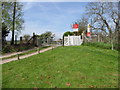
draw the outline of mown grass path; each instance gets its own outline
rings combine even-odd
[[[94,87],[101,88],[113,88],[118,87],[118,53],[119,52],[106,49],[94,48],[95,47],[85,46],[71,46],[67,47],[59,47],[52,50],[29,57],[22,60],[12,62],[4,64],[3,65],[3,88],[56,88],[54,87],[61,88],[96,88]]]

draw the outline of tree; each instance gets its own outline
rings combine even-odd
[[[74,33],[69,31],[68,31],[64,33],[63,36],[74,35]]]
[[[87,24],[88,24],[87,18],[83,17],[78,21],[79,26],[78,31],[79,35],[80,35],[84,32],[82,31],[86,32],[87,28]]]
[[[4,23],[2,23],[2,45],[4,46],[6,40],[6,36],[8,36],[9,30],[7,30],[7,25],[6,27]]]
[[[2,22],[4,22],[7,27],[8,30],[12,31],[12,39],[11,44],[14,44],[14,34],[15,30],[18,31],[22,30],[24,21],[22,17],[23,15],[22,9],[23,5],[22,3],[18,2],[2,2]]]
[[[72,24],[78,24],[79,25],[78,30],[78,32],[74,32],[72,33],[76,35],[80,35],[84,32],[82,31],[86,32],[87,29],[88,19],[84,17],[82,17],[82,18],[74,23]],[[69,33],[69,32],[68,31],[68,33]]]
[[[39,36],[43,42],[47,42],[48,40],[52,42],[54,37],[55,37],[55,34],[51,33],[53,32],[48,31],[40,35]]]
[[[28,34],[26,34],[23,36],[26,42],[28,42],[31,36]]]
[[[118,32],[118,24],[119,26],[118,22],[119,24],[118,13],[118,3],[116,2],[100,2],[102,3],[98,2],[100,3],[96,2],[92,2],[86,7],[87,9],[86,13],[87,12],[86,14],[90,17],[90,19],[94,20],[93,21],[93,25],[91,25],[92,27],[92,29],[96,30],[105,34],[106,37],[108,37],[109,43],[113,44],[114,42],[117,38],[117,36],[116,36]]]
[[[14,35],[15,25],[15,21],[16,9],[16,2],[14,2],[14,6],[12,7],[14,7],[13,12],[13,22],[12,35],[12,39],[11,43],[13,46],[14,42]]]

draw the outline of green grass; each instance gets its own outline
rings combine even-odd
[[[25,55],[33,53],[38,51],[38,47],[37,49],[32,50],[22,53],[20,53],[19,56],[22,56]],[[12,58],[17,57],[19,55],[11,55],[13,56],[2,58],[2,60],[4,60]],[[39,49],[40,50],[50,47],[51,46],[45,46]]]
[[[95,87],[100,88],[113,88],[118,87],[118,61],[117,56],[118,58],[118,52],[114,50],[113,51],[108,49],[103,49],[87,46],[71,46],[67,47],[59,47],[52,50],[46,51],[48,52],[41,53],[22,60],[10,62],[10,63],[3,64],[3,83],[2,81],[3,88],[55,88],[53,87],[62,88],[91,88]]]

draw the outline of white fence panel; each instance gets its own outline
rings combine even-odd
[[[65,36],[64,39],[64,46],[79,45],[81,45],[83,43],[83,39],[81,39],[81,36]]]

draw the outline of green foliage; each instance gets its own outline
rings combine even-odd
[[[46,32],[40,35],[41,38],[47,38],[52,37],[52,32],[48,32],[50,31]]]
[[[74,33],[69,31],[68,31],[64,33],[63,36],[74,35]]]
[[[7,26],[3,23],[2,24],[2,43],[4,46],[5,43],[5,39],[7,35],[8,37],[9,30],[7,30]]]
[[[2,2],[2,23],[6,24],[4,25],[8,27],[6,27],[7,30],[11,30],[12,32],[12,40],[11,44],[14,44],[14,32],[15,30],[20,32],[23,28],[24,19],[23,18],[23,14],[22,7],[23,9],[23,4],[19,2]]]
[[[26,42],[32,37],[28,34],[26,34],[23,36]]]
[[[59,47],[52,50],[47,51],[21,60],[15,61],[8,63],[2,65],[3,68],[2,73],[3,77],[2,78],[2,87],[5,88],[56,88],[54,87],[61,88],[109,88],[117,88],[118,86],[118,52],[107,49],[103,49],[87,46],[72,46],[68,47]],[[70,83],[70,85],[67,84]]]
[[[13,25],[13,16],[14,2],[2,2],[2,22],[4,22],[7,27],[8,30],[13,30],[12,23]],[[22,12],[23,4],[19,2],[16,2],[16,9],[15,22],[15,30],[20,31],[18,30],[22,30],[24,21],[22,17],[23,15],[23,10]]]
[[[53,32],[48,31],[44,33],[40,35],[39,34],[39,38],[43,41],[41,42],[47,42],[48,38],[50,42],[52,42],[54,37],[55,37],[55,34],[51,33]]]

